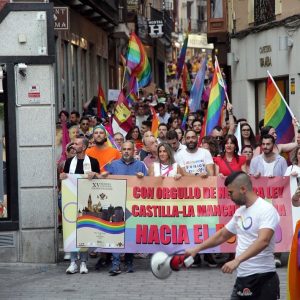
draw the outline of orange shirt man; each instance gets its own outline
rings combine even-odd
[[[95,144],[96,145],[92,147],[88,149],[87,148],[86,154],[98,160],[100,167],[100,171],[103,172],[105,171],[105,166],[109,164],[114,160],[120,159],[121,158],[121,154],[120,153],[117,149],[110,147],[106,144],[107,139],[106,132],[101,126],[96,126],[93,131],[93,135]]]

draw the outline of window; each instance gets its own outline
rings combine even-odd
[[[7,219],[10,214],[11,213],[7,210],[9,209],[7,193],[7,173],[6,169],[7,165],[6,156],[5,130],[5,106],[3,102],[1,102],[0,105],[0,156],[2,160],[2,163],[0,163],[0,220],[3,219]]]
[[[253,23],[257,25],[269,22],[273,20],[275,20],[276,15],[278,15],[282,13],[282,0],[248,0],[248,22],[249,24]]]
[[[210,17],[215,19],[222,18],[223,18],[223,0],[212,0],[210,1],[211,9],[210,11],[211,13]]]
[[[73,45],[71,45],[71,64],[72,84],[72,109],[77,109],[78,103],[78,64],[77,53],[78,49],[77,46]]]
[[[6,73],[4,74],[3,85],[3,93],[0,93],[0,156],[2,160],[0,163],[0,230],[8,231],[9,230],[17,230],[19,226],[18,221],[18,214],[19,210],[18,205],[18,178],[17,157],[16,124],[15,95],[15,91],[14,86],[15,82],[14,71],[14,63],[6,64]]]

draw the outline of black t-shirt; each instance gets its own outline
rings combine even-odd
[[[98,160],[89,156],[88,156],[90,160],[91,164],[91,168],[92,172],[100,173],[100,168]],[[77,161],[77,165],[75,170],[75,174],[84,174],[83,165],[83,163],[84,159],[78,159]],[[63,172],[65,173],[69,173],[70,165],[73,158],[68,158],[65,163]]]

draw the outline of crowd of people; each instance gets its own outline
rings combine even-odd
[[[105,128],[110,119],[100,119],[95,116],[96,110],[90,115],[94,108],[86,107],[87,112],[81,116],[76,110],[71,112],[61,111],[59,115],[60,123],[57,127],[58,169],[61,179],[65,178],[65,173],[85,174],[84,165],[85,155],[90,158],[88,171],[98,174],[105,174],[134,175],[172,177],[177,181],[183,176],[195,176],[204,177],[216,175],[225,177],[236,171],[243,171],[256,178],[260,176],[282,176],[287,175],[300,176],[300,134],[295,120],[294,119],[295,136],[294,141],[288,144],[276,144],[276,131],[271,127],[262,127],[259,135],[255,136],[254,131],[246,119],[238,119],[234,116],[232,105],[228,104],[224,114],[224,123],[220,126],[216,126],[209,136],[204,136],[202,132],[206,105],[202,104],[201,109],[194,113],[189,113],[185,125],[182,124],[185,110],[185,95],[178,97],[170,92],[166,93],[159,89],[152,95],[142,95],[141,99],[132,107],[133,124],[131,129],[125,136],[118,132],[114,132],[113,138],[118,148],[110,147],[107,142],[107,132]],[[66,148],[66,162],[61,160],[61,145],[63,124],[67,125],[70,142]],[[157,138],[151,131],[153,117],[150,111],[150,105],[155,108],[159,122]],[[213,255],[205,255],[204,260],[212,267],[217,266]],[[241,150],[234,130],[240,122],[241,142]],[[108,105],[108,115],[113,115],[114,105]],[[280,255],[275,255],[276,266],[281,266]],[[77,157],[78,168],[71,163],[72,157]],[[119,265],[114,264],[112,271],[120,272]],[[281,156],[282,152],[288,152],[288,158]],[[199,256],[196,260],[199,264],[201,260]],[[74,262],[74,254],[71,261]],[[120,261],[115,257],[115,261]]]
[[[84,104],[82,115],[77,111],[68,112],[64,110],[60,112],[57,127],[57,162],[59,179],[63,180],[70,174],[87,174],[88,178],[104,178],[108,175],[125,175],[136,176],[137,180],[145,176],[170,177],[178,181],[184,176],[198,176],[200,180],[209,176],[224,176],[229,195],[233,202],[242,207],[235,214],[246,215],[254,210],[257,224],[262,224],[253,234],[258,237],[242,242],[245,231],[235,230],[238,226],[233,219],[218,233],[200,245],[186,251],[186,255],[194,256],[194,265],[201,265],[203,261],[210,267],[217,267],[216,256],[212,254],[199,255],[198,252],[222,243],[234,234],[238,235],[237,252],[229,254],[222,268],[223,273],[230,273],[237,268],[238,276],[231,299],[239,299],[239,296],[245,296],[242,287],[255,279],[265,291],[257,299],[264,299],[265,295],[272,293],[272,299],[277,299],[279,284],[278,277],[274,269],[281,266],[281,253],[275,253],[273,258],[274,244],[274,232],[279,220],[278,212],[269,205],[263,205],[252,189],[252,181],[260,177],[289,176],[300,177],[300,132],[297,121],[293,118],[294,140],[287,144],[277,144],[276,128],[265,126],[262,119],[258,125],[258,130],[254,130],[246,118],[237,118],[230,103],[225,104],[222,117],[222,123],[215,126],[209,135],[205,135],[205,118],[208,99],[204,92],[199,110],[186,114],[186,104],[189,93],[170,84],[167,92],[157,88],[154,93],[146,94],[143,90],[139,90],[139,100],[131,106],[132,127],[126,135],[116,131],[110,137],[111,127],[111,119],[114,114],[116,103],[111,101],[107,107],[107,118],[97,118],[97,97]],[[114,276],[121,273],[122,257],[119,253],[105,254],[98,254],[92,251],[88,255],[100,258],[95,266],[96,270],[111,264],[109,274]],[[77,260],[81,260],[79,271],[82,275],[88,273],[86,262],[88,257],[87,252],[73,253],[69,254],[71,262],[66,272],[71,275],[78,272]],[[201,59],[194,59],[188,65],[189,77],[194,78],[201,64]],[[130,273],[134,271],[133,254],[126,253],[123,259],[126,272]],[[174,79],[176,65],[172,61],[166,75],[171,83]],[[156,137],[153,131],[153,108],[159,123]],[[293,206],[300,206],[299,187],[292,199]],[[66,146],[63,141],[67,131],[69,142]],[[208,69],[207,79],[212,74],[212,70]],[[261,275],[256,272],[261,263]],[[137,254],[134,256],[143,257],[148,254]],[[124,220],[124,215],[120,215],[119,221]],[[266,282],[271,283],[265,287]],[[269,219],[264,218],[268,215]]]

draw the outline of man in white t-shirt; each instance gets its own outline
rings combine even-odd
[[[213,159],[210,153],[207,149],[199,148],[197,147],[198,142],[197,133],[193,130],[187,130],[185,136],[186,146],[187,148],[180,151],[176,157],[177,162],[185,171],[187,173],[202,176],[200,177],[205,177],[214,175],[214,164]]]
[[[262,136],[261,143],[262,154],[255,157],[251,160],[249,173],[256,178],[262,176],[269,177],[280,176],[284,176],[287,168],[287,164],[286,159],[277,153],[273,151],[275,144],[275,138],[271,135],[267,134]],[[281,254],[276,252],[275,257],[275,263],[276,267],[281,267],[282,264],[281,259]]]
[[[186,250],[186,255],[190,255],[194,256],[200,251],[220,245],[235,235],[237,235],[237,246],[235,259],[224,264],[222,268],[223,273],[231,273],[237,269],[237,277],[230,300],[244,299],[267,300],[274,300],[279,299],[279,281],[275,267],[273,254],[275,247],[275,237],[274,232],[279,223],[279,216],[274,206],[256,195],[253,191],[251,179],[245,172],[235,172],[226,178],[225,185],[228,189],[228,193],[234,203],[240,206],[236,211],[231,220],[220,230],[204,242],[190,249]]]

